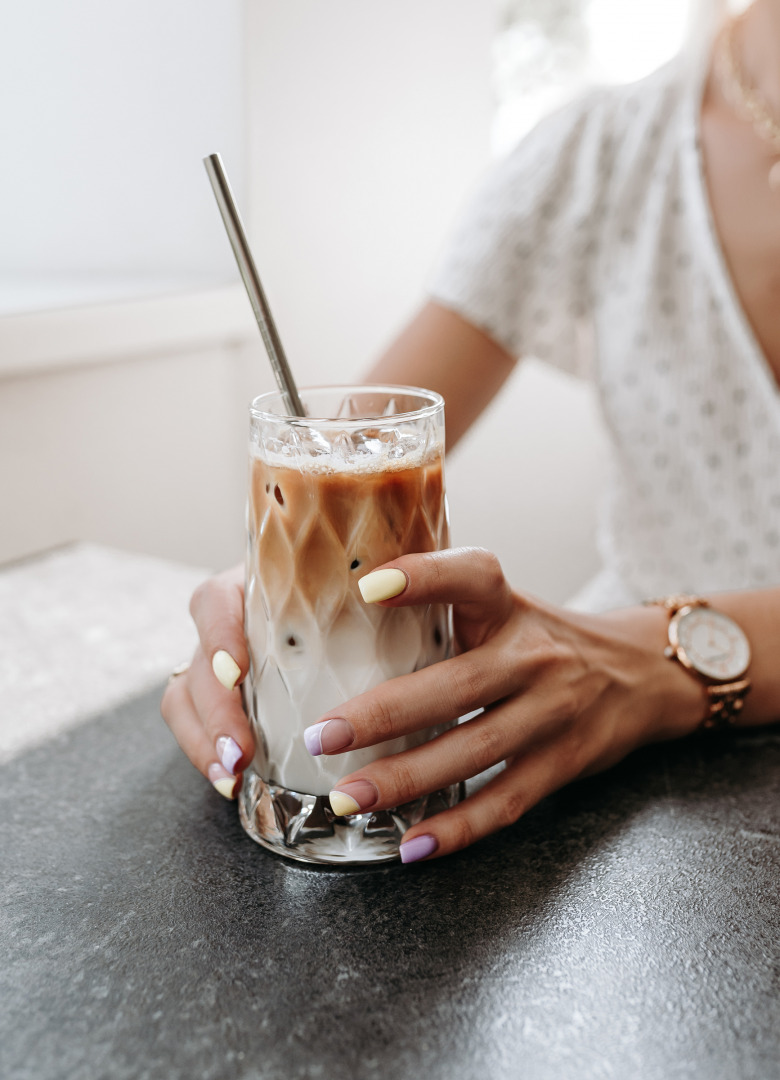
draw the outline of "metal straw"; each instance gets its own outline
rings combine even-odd
[[[203,159],[206,170],[257,322],[286,408],[291,416],[304,416],[305,412],[253,259],[242,223],[220,155],[216,152]]]

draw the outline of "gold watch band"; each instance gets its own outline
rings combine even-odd
[[[750,680],[744,679],[727,684],[713,685],[707,687],[709,702],[708,712],[701,724],[702,728],[710,730],[722,730],[735,726],[744,705],[744,700],[751,688]]]
[[[700,725],[701,730],[724,730],[735,726],[743,708],[745,698],[751,688],[751,681],[746,677],[726,683],[710,683],[702,673],[691,671],[689,666],[683,665],[704,684],[708,696],[707,711]],[[673,594],[665,597],[655,598],[644,601],[646,605],[661,606],[669,613],[670,626],[675,615],[684,608],[710,607],[709,601],[697,596],[688,594]],[[664,654],[670,659],[680,661],[677,651],[670,638]]]
[[[669,596],[649,599],[643,601],[645,606],[661,606],[668,612],[671,617],[684,607],[709,607],[709,601],[694,595],[686,594],[674,594]]]

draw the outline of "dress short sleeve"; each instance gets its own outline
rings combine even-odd
[[[597,253],[598,226],[604,215],[600,193],[609,170],[609,141],[604,135],[604,95],[596,91],[543,120],[489,175],[477,191],[452,237],[432,282],[431,297],[481,328],[515,356],[534,356],[573,373],[581,370],[580,345],[591,304],[591,268]]]

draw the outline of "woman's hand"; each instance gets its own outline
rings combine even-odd
[[[249,662],[243,627],[244,604],[243,567],[236,567],[203,583],[193,594],[190,610],[198,631],[200,640],[188,671],[170,679],[161,701],[161,713],[185,754],[200,772],[227,798],[234,799],[240,786],[241,772],[254,756],[254,744],[247,717],[243,709],[239,687],[248,672]]]
[[[400,595],[380,602],[390,607],[434,603],[453,603],[457,656],[414,673],[395,678],[329,712],[306,736],[310,752],[331,754],[364,747],[452,720],[481,707],[486,711],[425,744],[377,761],[341,779],[330,798],[336,814],[390,808],[471,777],[505,760],[505,770],[460,804],[409,829],[400,848],[404,862],[451,853],[516,820],[542,798],[571,781],[610,767],[640,745],[693,732],[706,713],[706,691],[690,674],[664,657],[668,614],[660,607],[638,607],[597,616],[572,613],[512,592],[494,555],[479,549],[452,549],[445,552],[404,556],[386,565],[403,571]]]

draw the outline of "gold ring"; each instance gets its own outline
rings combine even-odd
[[[191,662],[187,661],[178,665],[173,669],[168,678],[169,683],[175,678],[184,674],[189,670]]]

